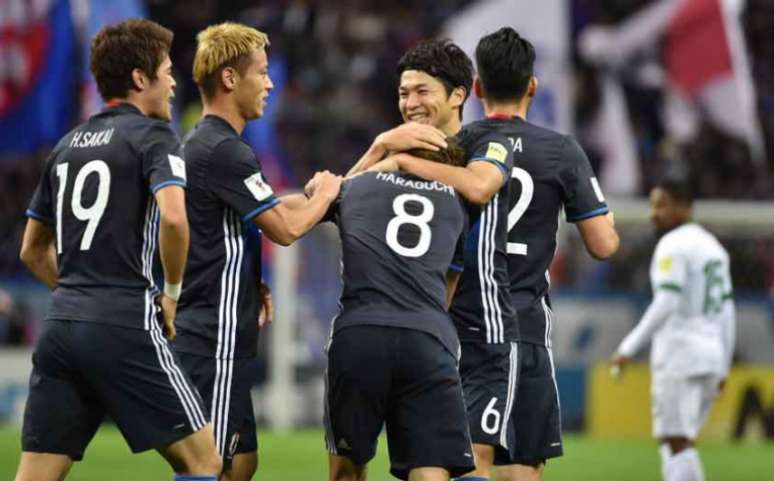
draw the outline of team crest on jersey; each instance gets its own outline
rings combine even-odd
[[[184,160],[180,157],[172,154],[168,154],[169,161],[171,170],[173,175],[181,178],[186,180],[186,169]]]
[[[671,270],[673,262],[672,257],[667,256],[659,260],[658,264],[658,268],[660,272],[665,273],[669,272]]]
[[[273,189],[265,181],[261,172],[258,172],[243,180],[247,188],[255,198],[257,201],[263,201],[273,195]]]
[[[505,162],[507,155],[507,150],[505,146],[497,142],[489,142],[486,157],[491,158],[501,163]]]

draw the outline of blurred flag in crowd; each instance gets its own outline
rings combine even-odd
[[[79,0],[75,15],[83,33],[80,81],[81,97],[80,116],[83,121],[103,108],[103,104],[94,79],[90,72],[89,60],[90,56],[90,41],[101,28],[107,25],[114,24],[129,18],[146,18],[147,14],[143,0]]]
[[[765,158],[763,138],[755,106],[755,92],[739,17],[746,0],[658,0],[638,11],[616,26],[588,26],[579,37],[579,52],[586,60],[605,69],[603,99],[597,124],[601,150],[605,156],[602,179],[607,192],[623,194],[634,192],[636,185],[621,184],[621,179],[638,178],[638,165],[632,158],[631,146],[633,141],[626,105],[621,95],[609,94],[620,90],[618,76],[642,65],[635,60],[638,55],[657,49],[656,61],[662,75],[640,75],[644,83],[660,83],[665,93],[663,122],[671,137],[681,143],[691,141],[698,133],[702,119],[728,134],[748,142],[754,159],[759,162]],[[640,69],[651,74],[653,70]]]
[[[76,84],[75,71],[71,67],[76,57],[76,47],[75,34],[68,0],[4,0],[0,13],[0,133],[0,153],[28,152],[56,143],[72,124],[76,106]]]
[[[443,33],[456,43],[474,60],[475,47],[482,36],[491,33],[504,26],[511,26],[534,45],[536,52],[535,73],[539,80],[538,92],[530,109],[529,118],[534,123],[566,133],[571,130],[570,67],[569,48],[570,26],[568,2],[560,1],[506,0],[489,0],[474,3],[452,16],[445,26]],[[464,123],[483,118],[483,111],[479,100],[472,94],[464,108]]]

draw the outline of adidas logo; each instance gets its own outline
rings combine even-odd
[[[346,440],[347,439],[341,438],[337,444],[337,447],[341,449],[350,450],[352,449]]]

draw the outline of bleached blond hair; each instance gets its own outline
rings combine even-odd
[[[266,34],[246,25],[230,22],[226,22],[211,26],[197,34],[197,48],[193,65],[193,77],[205,97],[210,98],[214,95],[222,69],[228,67],[235,68],[240,74],[244,73],[251,52],[256,49],[262,49],[271,44]]]

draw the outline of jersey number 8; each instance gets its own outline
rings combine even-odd
[[[71,208],[74,216],[79,220],[88,222],[80,244],[80,250],[84,251],[90,249],[96,230],[107,205],[110,189],[111,175],[107,164],[101,160],[92,160],[84,165],[77,174],[74,183],[71,201]],[[64,195],[68,177],[69,163],[63,163],[56,166],[56,174],[59,180],[56,215],[57,253],[62,254],[62,216],[64,201]],[[98,183],[96,199],[92,205],[85,208],[82,203],[82,195],[87,177],[94,172],[98,175]]]
[[[429,249],[432,237],[432,232],[428,223],[432,220],[434,213],[434,204],[427,198],[417,194],[400,194],[394,200],[392,206],[396,216],[389,221],[386,231],[386,241],[388,246],[394,251],[400,255],[407,257],[419,257],[425,254]],[[408,247],[401,244],[398,239],[398,233],[401,226],[406,224],[415,226],[419,228],[420,234],[419,239],[416,245],[412,247]],[[406,212],[406,204],[411,201],[416,202],[422,205],[422,212],[417,215],[412,215]]]

